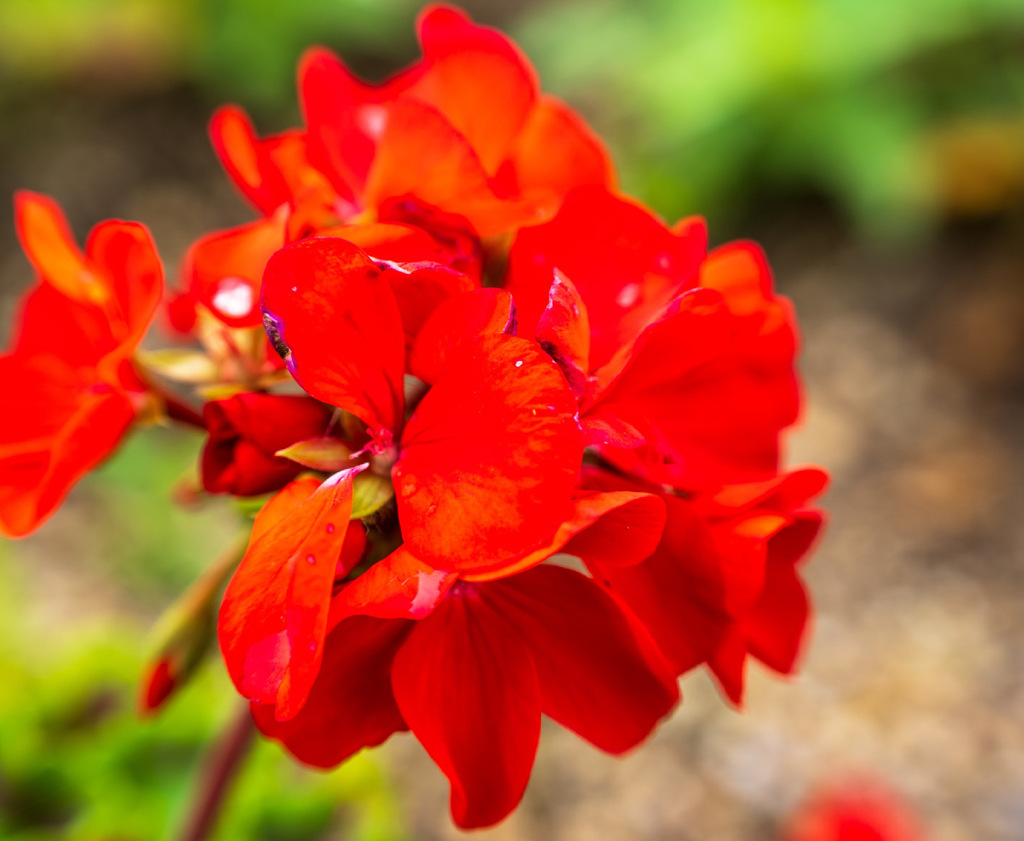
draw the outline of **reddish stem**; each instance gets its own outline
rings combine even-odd
[[[208,752],[199,774],[192,803],[187,816],[183,832],[180,837],[181,841],[205,841],[210,838],[230,787],[253,741],[255,729],[247,703],[233,722]]]

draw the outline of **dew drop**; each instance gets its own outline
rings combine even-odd
[[[312,565],[316,563],[316,558],[314,554],[311,553],[306,555],[306,562]]]
[[[310,642],[309,647],[310,652],[315,652],[317,649],[317,642],[314,641]]]
[[[515,363],[515,367],[518,368],[522,367],[523,363],[523,360],[517,360]]]
[[[329,522],[326,526],[326,531],[328,534],[332,534],[335,532],[336,528],[335,524]]]

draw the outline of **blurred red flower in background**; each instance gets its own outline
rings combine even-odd
[[[925,837],[916,816],[907,802],[893,790],[879,782],[871,779],[860,779],[829,785],[814,793],[790,820],[782,837],[784,841],[925,841]]]
[[[108,221],[92,230],[84,253],[75,245],[59,206],[44,196],[23,192],[16,197],[16,227],[23,247],[37,274],[37,284],[24,298],[12,350],[0,358],[4,384],[0,408],[3,417],[0,450],[0,528],[10,537],[30,533],[54,511],[74,483],[112,451],[135,419],[156,411],[148,387],[130,360],[156,312],[163,290],[163,269],[147,230],[137,223]]]

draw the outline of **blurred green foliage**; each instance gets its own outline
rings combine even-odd
[[[133,89],[192,81],[216,98],[236,98],[252,108],[293,110],[295,64],[303,49],[315,43],[335,47],[363,65],[372,64],[374,56],[413,52],[415,43],[411,20],[416,0],[145,0],[4,0],[0,5],[0,71],[11,77],[37,81],[70,80],[117,89]]]
[[[996,113],[1024,117],[1024,5],[1017,0],[634,0],[630,3],[588,0],[546,4],[523,18],[517,34],[537,64],[546,86],[582,104],[600,131],[612,139],[627,187],[672,217],[698,212],[729,219],[731,209],[746,209],[763,189],[815,192],[835,200],[870,233],[893,234],[920,226],[941,209],[946,161],[934,154],[930,135],[950,118]]]
[[[507,24],[538,66],[545,86],[581,107],[614,149],[625,187],[670,217],[699,212],[726,224],[749,212],[765,194],[817,194],[844,209],[851,221],[870,234],[894,235],[920,229],[941,213],[999,210],[1024,195],[1024,79],[1024,4],[1017,0],[588,0],[553,0],[518,6],[472,3],[483,18]],[[0,72],[17,79],[75,79],[117,89],[194,82],[214,101],[229,99],[282,119],[295,119],[294,67],[303,48],[315,42],[333,46],[357,71],[380,78],[415,55],[413,16],[424,0],[54,0],[5,0],[0,5]]]
[[[0,727],[0,838],[11,841],[148,841],[174,837],[192,796],[195,774],[210,743],[236,713],[240,702],[220,668],[207,669],[154,719],[140,720],[133,709],[136,686],[141,668],[139,634],[130,627],[109,626],[41,639],[25,627],[25,611],[19,608],[18,588],[6,563],[0,562]],[[362,754],[329,775],[302,769],[273,743],[258,741],[229,797],[215,837],[224,841],[311,841],[344,827],[345,837],[362,841],[397,841],[403,837],[393,796],[372,755]]]

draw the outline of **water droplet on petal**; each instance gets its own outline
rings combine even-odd
[[[316,558],[314,554],[311,553],[306,555],[306,562],[312,565],[316,563]]]
[[[523,360],[517,360],[515,363],[515,367],[518,368],[522,367],[523,363]]]
[[[335,524],[331,523],[327,523],[325,529],[328,534],[332,534],[335,532],[336,528]]]
[[[315,652],[317,649],[317,642],[314,641],[310,642],[309,647],[310,652]]]

